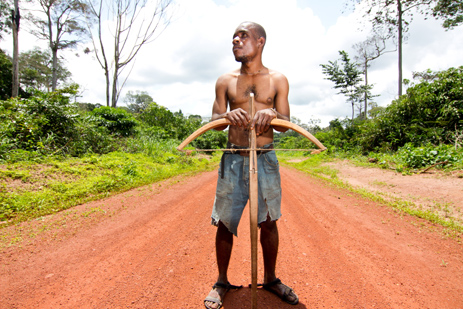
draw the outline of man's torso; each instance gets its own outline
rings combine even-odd
[[[275,84],[275,76],[276,72],[269,70],[263,73],[259,73],[254,75],[240,74],[239,70],[227,74],[227,80],[228,82],[226,94],[230,110],[240,108],[248,112],[251,117],[250,93],[254,93],[255,111],[264,109],[273,108],[277,92],[277,88]],[[244,128],[236,126],[230,126],[229,131],[229,141],[234,144],[242,146],[248,146],[249,140],[248,128]],[[273,142],[273,130],[271,126],[270,129],[257,137],[257,146],[260,147],[266,144]]]

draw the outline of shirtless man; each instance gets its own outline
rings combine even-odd
[[[283,132],[287,129],[269,125],[274,118],[289,120],[290,110],[288,100],[289,85],[286,77],[282,74],[264,67],[262,60],[262,53],[266,40],[265,30],[258,24],[251,22],[242,22],[233,35],[233,51],[236,61],[241,62],[241,68],[219,77],[216,84],[216,92],[211,121],[226,118],[231,121],[228,136],[228,148],[249,148],[249,130],[256,130],[257,138],[257,147],[269,150],[258,151],[259,205],[258,221],[261,231],[261,240],[264,262],[264,288],[291,304],[298,304],[298,298],[292,289],[284,284],[276,277],[275,270],[279,240],[276,221],[280,218],[281,191],[278,161],[273,150],[273,129]],[[248,198],[249,172],[249,152],[242,151],[224,153],[219,171],[216,196],[212,213],[212,224],[217,225],[216,244],[216,255],[219,273],[217,281],[204,302],[206,308],[220,308],[226,293],[231,288],[238,288],[229,284],[227,274],[233,243],[233,235],[237,236],[237,227]],[[250,93],[254,93],[256,112],[255,117],[251,120],[249,101]],[[227,126],[216,129],[224,130]]]

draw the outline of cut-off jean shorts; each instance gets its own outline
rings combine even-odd
[[[249,198],[249,157],[231,153],[224,153],[222,157],[222,162],[217,183],[216,195],[212,212],[211,221],[213,225],[218,226],[219,221],[223,223],[228,229],[232,233],[237,237],[237,229],[244,209]],[[278,220],[281,216],[281,185],[279,169],[279,164],[274,150],[268,152],[264,152],[258,155],[258,224],[266,221],[268,216],[273,221]],[[261,148],[269,148],[270,144]]]

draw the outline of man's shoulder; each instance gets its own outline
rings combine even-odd
[[[233,80],[233,79],[237,79],[239,75],[239,70],[235,70],[230,72],[222,74],[217,80],[217,84],[220,84],[227,83]]]
[[[231,79],[236,78],[238,77],[240,73],[239,69],[237,69],[223,74],[218,78],[220,79]]]
[[[276,71],[272,69],[269,69],[269,74],[273,77],[271,78],[280,79],[287,79],[285,75],[280,72]]]

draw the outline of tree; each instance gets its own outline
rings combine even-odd
[[[354,111],[355,103],[359,101],[360,96],[362,95],[364,90],[359,84],[362,80],[361,76],[362,72],[357,69],[357,64],[351,61],[346,51],[338,51],[341,56],[342,68],[338,65],[338,61],[329,61],[329,64],[321,64],[324,74],[328,75],[326,79],[331,81],[335,83],[334,89],[340,89],[339,93],[344,94],[347,98],[347,102],[351,103],[352,109],[352,121],[354,118]]]
[[[7,55],[0,49],[0,100],[6,100],[10,98],[12,93],[12,71],[13,65],[11,57]],[[30,97],[30,93],[25,92],[20,86],[17,93],[23,98],[27,98]]]
[[[11,74],[10,78],[12,79],[12,82],[10,95],[14,97],[18,96],[19,88],[19,73],[18,59],[19,49],[18,36],[20,21],[20,14],[19,9],[18,0],[14,0],[14,3],[8,3],[12,1],[4,1],[0,2],[0,41],[3,37],[3,33],[10,33],[12,29],[13,37],[13,54]]]
[[[0,49],[0,100],[4,100],[8,99],[11,95],[12,91],[12,78],[11,80],[12,72],[12,62],[10,58]]]
[[[406,94],[394,101],[380,112],[371,122],[367,122],[361,125],[362,134],[357,135],[364,149],[371,150],[377,147],[387,148],[395,150],[410,142],[417,146],[421,146],[430,143],[435,145],[443,143],[445,144],[454,143],[455,139],[455,132],[460,132],[463,128],[463,87],[463,66],[456,68],[452,68],[439,72],[428,71],[425,75],[434,76],[431,80],[425,80],[407,89]]]
[[[12,81],[12,97],[18,96],[19,88],[19,64],[18,66],[19,58],[19,40],[18,36],[19,34],[20,18],[20,14],[18,0],[14,0],[14,10],[11,11],[11,26],[13,34],[13,58]]]
[[[3,39],[3,34],[5,33],[9,33],[11,28],[11,10],[7,1],[1,1],[0,4],[0,40]]]
[[[30,17],[38,29],[31,32],[40,39],[47,40],[52,56],[52,91],[55,91],[58,79],[58,51],[69,48],[75,47],[86,35],[86,27],[83,18],[87,8],[84,2],[77,0],[38,0],[41,10],[44,15],[43,19],[30,15]]]
[[[364,83],[365,90],[371,89],[368,80],[368,69],[370,66],[370,62],[380,57],[381,55],[391,51],[386,51],[386,42],[387,38],[383,36],[379,35],[374,35],[361,42],[353,45],[353,47],[356,51],[357,55],[354,59],[360,62],[359,64],[362,68],[363,71],[365,84]],[[372,97],[368,91],[364,91],[364,112],[365,118],[367,118],[368,102]]]
[[[158,37],[157,33],[161,33],[168,25],[171,17],[170,10],[173,0],[159,0],[155,1],[141,0],[122,0],[106,1],[100,0],[95,4],[89,0],[88,4],[93,17],[96,21],[97,27],[93,30],[89,22],[89,30],[91,34],[95,55],[101,66],[104,71],[106,82],[106,96],[107,106],[116,107],[122,89],[130,73],[131,69],[126,75],[123,81],[120,82],[121,75],[128,64],[132,63],[140,50],[144,45],[153,41]],[[116,21],[111,34],[113,40],[111,43],[105,39],[109,35],[104,33],[103,22],[108,19]],[[113,55],[112,59],[108,58],[111,52]],[[109,79],[112,74],[112,80]]]
[[[404,37],[404,35],[407,31],[413,15],[414,10],[424,6],[429,6],[434,0],[357,0],[353,0],[357,3],[365,3],[366,10],[363,16],[369,18],[375,32],[379,33],[384,32],[391,37],[397,39],[398,53],[398,96],[402,95],[402,86],[403,82],[402,71],[402,52]],[[409,16],[409,20],[405,19]]]
[[[463,0],[437,0],[437,4],[432,11],[433,16],[440,19],[443,19],[443,27],[447,29],[451,29],[463,23]]]
[[[423,82],[431,82],[435,80],[439,77],[439,73],[441,72],[433,72],[432,70],[428,69],[428,70],[421,72],[412,72],[412,75],[413,79],[418,79]]]
[[[53,59],[49,51],[42,51],[37,47],[32,50],[21,53],[19,57],[20,69],[20,79],[22,84],[28,88],[33,88],[45,91],[50,92],[52,88],[53,71],[52,66]],[[57,60],[56,75],[56,85],[65,83],[71,74],[64,66],[60,58]]]
[[[125,98],[124,97],[124,102],[126,103],[129,110],[133,113],[139,113],[146,109],[152,101],[153,102],[154,102],[153,98],[145,91],[136,91],[135,93],[131,91],[128,91]]]

